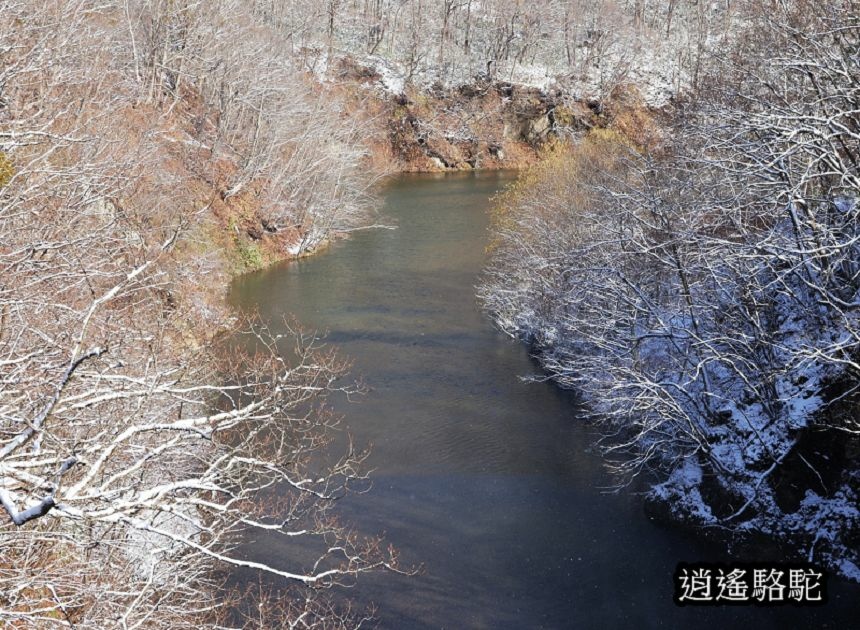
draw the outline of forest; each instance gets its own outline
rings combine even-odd
[[[576,393],[601,435],[600,448],[620,488],[646,479],[648,511],[720,539],[766,539],[849,580],[860,581],[860,391],[860,6],[855,1],[439,0],[0,0],[0,516],[0,622],[11,628],[360,627],[375,614],[349,605],[349,587],[360,588],[365,573],[415,574],[381,536],[356,531],[336,513],[340,498],[369,488],[364,446],[343,439],[342,418],[329,409],[328,398],[365,389],[340,353],[295,321],[285,336],[256,316],[236,313],[223,297],[229,280],[245,272],[313,254],[357,231],[389,226],[379,214],[380,184],[388,174],[409,171],[521,167],[520,178],[493,201],[487,264],[476,289],[481,307],[499,329],[528,345],[553,383]],[[296,545],[294,565],[247,559],[240,541],[271,534]],[[251,570],[286,583],[286,597],[259,584],[237,588],[229,577],[234,570]]]
[[[858,235],[860,136],[858,66],[859,16],[851,3],[787,6],[750,18],[731,49],[714,56],[700,74],[700,88],[664,121],[636,108],[635,95],[620,92],[609,125],[590,130],[575,144],[561,144],[498,201],[491,261],[480,292],[486,308],[502,329],[533,344],[553,379],[583,394],[605,432],[603,448],[624,483],[643,474],[654,480],[648,495],[655,508],[680,521],[732,535],[762,535],[785,542],[801,557],[821,562],[856,580],[860,577],[857,447]]]

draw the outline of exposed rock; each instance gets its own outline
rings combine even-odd
[[[520,130],[520,134],[523,139],[530,143],[535,143],[545,138],[551,130],[551,123],[548,115],[544,114],[536,118],[526,119],[522,124]]]
[[[381,80],[381,74],[374,68],[359,62],[352,57],[347,55],[339,59],[336,66],[335,75],[339,80],[349,80],[357,82],[371,82]]]
[[[120,233],[127,244],[134,247],[143,247],[146,243],[141,235],[124,216],[118,202],[105,198],[100,198],[85,206],[83,213],[86,215],[107,223],[116,223],[118,232]]]
[[[600,124],[591,108],[585,102],[566,96],[558,90],[551,91],[500,81],[481,80],[447,89],[438,82],[424,92],[415,87],[400,94],[387,94],[389,139],[391,148],[400,168],[404,170],[426,170],[521,167],[532,162],[543,144],[553,135],[575,133]]]

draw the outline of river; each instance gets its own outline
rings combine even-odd
[[[860,587],[832,580],[829,605],[821,608],[677,608],[672,602],[672,574],[678,561],[728,561],[726,552],[672,528],[649,521],[635,492],[607,493],[612,482],[594,451],[595,431],[578,417],[574,398],[548,383],[523,382],[519,377],[539,372],[525,347],[496,331],[477,306],[473,290],[485,258],[488,198],[513,177],[505,173],[404,176],[393,179],[384,191],[383,220],[396,222],[398,229],[358,232],[319,255],[241,277],[231,286],[231,302],[242,308],[255,309],[276,329],[284,315],[293,314],[305,326],[328,332],[327,340],[353,361],[353,372],[369,386],[369,393],[356,402],[334,400],[358,445],[371,444],[372,491],[342,500],[341,514],[365,534],[383,533],[400,550],[403,563],[423,565],[423,572],[413,577],[384,574],[364,576],[350,595],[360,604],[376,603],[381,628],[720,628],[753,625],[757,628],[858,628]],[[260,542],[248,553],[276,560],[280,550],[269,540]]]

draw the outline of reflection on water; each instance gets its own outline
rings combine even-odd
[[[589,451],[596,436],[578,417],[573,398],[546,383],[523,383],[518,377],[537,370],[524,347],[495,331],[477,308],[473,290],[485,255],[488,198],[512,177],[505,173],[438,176],[402,176],[386,189],[385,214],[399,229],[360,232],[321,255],[240,278],[231,289],[234,304],[257,309],[275,328],[285,315],[295,315],[303,325],[328,332],[328,340],[349,358],[371,392],[357,403],[336,400],[358,444],[372,444],[373,491],[342,501],[343,516],[366,534],[382,533],[401,550],[403,562],[424,565],[424,573],[413,578],[386,575],[364,576],[353,594],[361,603],[376,602],[382,628],[631,628],[734,627],[743,621],[761,628],[802,627],[851,628],[860,612],[860,588],[843,583],[831,585],[831,604],[822,609],[678,608],[672,604],[672,575],[677,561],[728,560],[724,552],[649,521],[634,493],[609,494],[602,490],[611,484],[597,456]],[[257,540],[248,553],[273,560],[288,552],[272,540]]]

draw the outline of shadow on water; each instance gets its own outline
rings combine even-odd
[[[354,362],[354,370],[371,389],[360,402],[334,401],[359,445],[371,443],[374,486],[370,493],[345,498],[340,505],[342,516],[366,534],[384,532],[406,563],[424,564],[423,574],[410,578],[380,574],[363,577],[352,595],[361,603],[376,602],[382,628],[719,628],[750,624],[762,629],[790,627],[857,628],[860,588],[843,582],[831,583],[831,603],[822,608],[677,608],[672,602],[672,574],[678,561],[729,561],[724,550],[648,520],[635,493],[605,493],[611,482],[594,452],[595,432],[577,417],[573,397],[547,383],[524,383],[519,377],[537,371],[527,349],[496,331],[478,309],[473,291],[484,260],[488,198],[513,178],[508,172],[443,176],[403,176],[392,181],[385,191],[385,214],[399,224],[398,229],[360,232],[321,255],[240,278],[230,290],[235,305],[256,310],[275,327],[284,315],[294,314],[303,325],[328,332],[328,340]],[[288,552],[267,539],[250,546],[249,555],[276,559]]]

